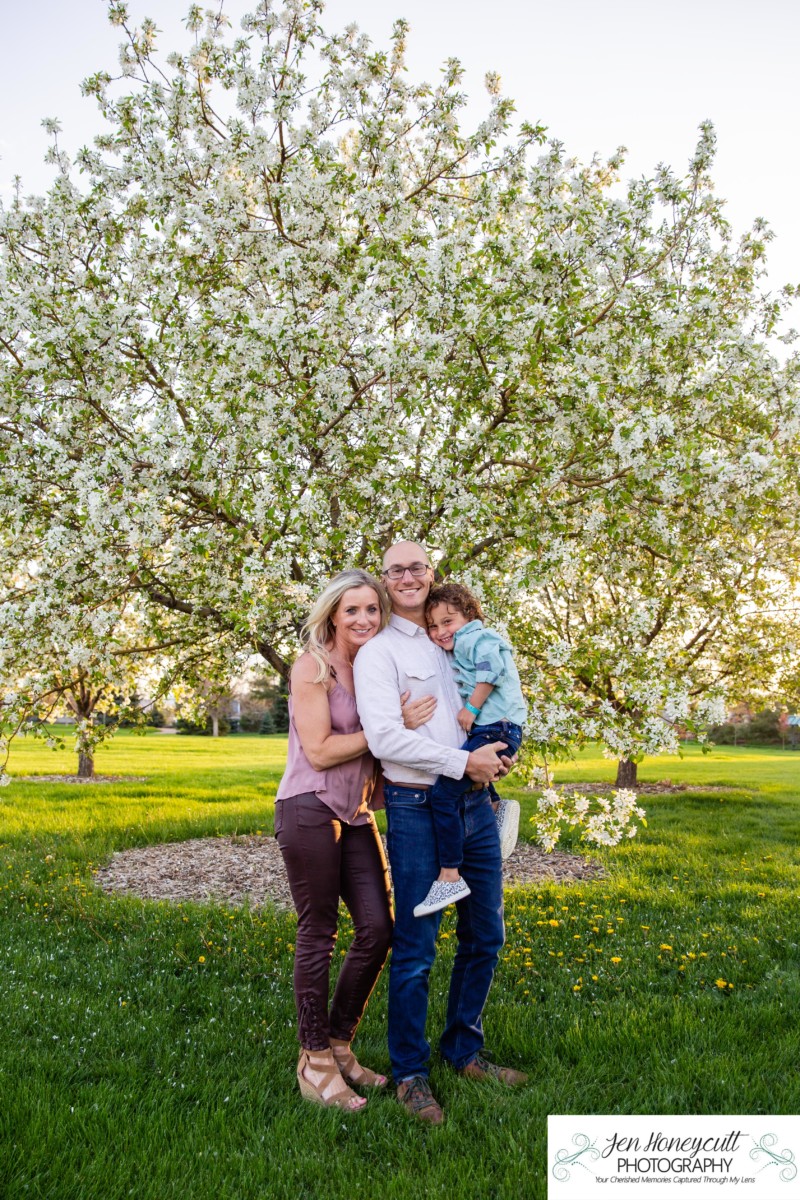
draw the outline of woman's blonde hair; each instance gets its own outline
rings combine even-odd
[[[358,568],[349,568],[333,576],[314,604],[300,632],[301,642],[305,651],[309,653],[317,665],[316,683],[327,681],[330,671],[330,647],[335,637],[335,628],[332,619],[346,591],[366,585],[375,591],[380,607],[381,616],[379,630],[387,626],[391,612],[389,597],[381,583],[366,571]]]

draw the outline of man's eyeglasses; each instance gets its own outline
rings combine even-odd
[[[383,571],[383,575],[391,581],[399,581],[408,572],[413,578],[422,578],[430,568],[428,564],[417,562],[407,566],[394,565]]]

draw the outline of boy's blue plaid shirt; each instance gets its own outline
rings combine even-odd
[[[528,714],[511,646],[498,632],[485,627],[481,620],[473,620],[456,632],[452,657],[453,667],[459,692],[465,701],[469,699],[477,683],[491,683],[495,687],[481,708],[476,724],[487,725],[504,719],[518,725],[523,725]]]

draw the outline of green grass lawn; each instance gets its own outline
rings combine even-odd
[[[685,758],[645,762],[642,779],[687,781],[693,792],[644,797],[649,827],[624,847],[602,852],[609,878],[598,882],[514,890],[507,894],[508,940],[485,1015],[488,1046],[496,1059],[530,1071],[530,1087],[514,1093],[466,1082],[436,1063],[431,1080],[448,1116],[439,1130],[416,1126],[389,1095],[371,1097],[365,1112],[346,1116],[303,1103],[293,1080],[297,1053],[291,983],[294,918],[276,911],[111,899],[94,888],[92,871],[116,849],[158,841],[272,830],[273,799],[285,752],[285,738],[244,736],[219,741],[123,732],[97,755],[98,772],[147,776],[147,781],[88,786],[22,783],[21,775],[75,770],[75,757],[29,740],[14,746],[9,769],[18,779],[0,793],[0,1073],[0,1194],[7,1200],[33,1196],[42,1200],[344,1198],[375,1192],[384,1197],[545,1197],[547,1113],[795,1113],[800,1111],[800,976],[798,972],[800,753],[727,747],[706,757],[690,747]],[[385,974],[372,1000],[356,1046],[370,1066],[387,1072]],[[431,1033],[441,1029],[455,921],[447,915],[431,986]],[[614,764],[588,753],[558,773],[558,781],[613,779]],[[526,837],[532,797],[519,791]]]

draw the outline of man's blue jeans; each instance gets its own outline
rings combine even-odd
[[[424,898],[439,869],[429,791],[384,782],[388,830],[388,848],[395,898],[395,921],[389,983],[389,1049],[394,1079],[398,1082],[414,1075],[429,1075],[430,1045],[425,1036],[430,970],[434,959],[441,912],[416,919],[412,908]],[[464,854],[461,872],[472,893],[457,905],[457,952],[451,977],[445,1029],[438,1044],[443,1057],[457,1069],[469,1064],[483,1048],[482,1014],[504,938],[501,856],[496,823],[487,788],[466,795],[463,807]]]
[[[472,789],[472,781],[467,777],[457,780],[441,775],[430,791],[433,817],[439,857],[439,868],[461,868],[463,852],[463,823],[461,809],[462,798]],[[508,756],[518,754],[522,739],[522,727],[514,723],[502,720],[484,725],[474,724],[461,748],[470,752],[494,743],[504,742]],[[491,784],[489,790],[492,800],[500,799]]]

